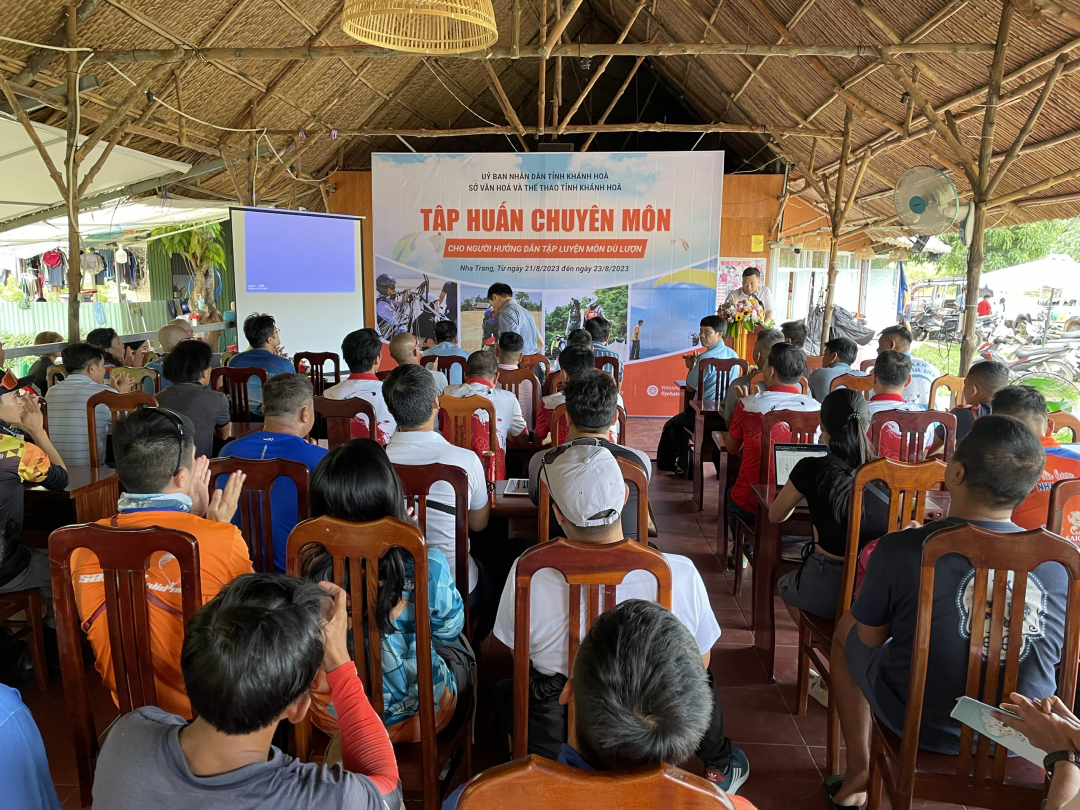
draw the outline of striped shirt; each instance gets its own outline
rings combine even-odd
[[[96,382],[84,374],[73,374],[49,388],[46,397],[50,440],[68,467],[86,466],[90,464],[86,410],[86,402],[98,392],[115,391],[110,386]],[[111,412],[107,406],[99,405],[95,410],[96,429],[99,461],[104,465],[107,434],[111,425]]]

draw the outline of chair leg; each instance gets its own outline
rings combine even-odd
[[[881,810],[881,806],[883,783],[883,779],[881,771],[881,764],[877,755],[872,752],[871,754],[868,787],[868,797],[867,810]],[[907,805],[910,809],[910,800]]]
[[[809,670],[810,661],[809,650],[812,640],[811,632],[809,627],[800,615],[799,628],[799,636],[797,684],[797,714],[801,716],[806,714],[808,704]]]
[[[35,589],[29,593],[27,616],[31,631],[30,641],[31,653],[35,677],[39,691],[47,691],[47,669],[45,653],[43,629],[42,606],[39,595]]]
[[[840,737],[840,727],[837,709],[831,694],[827,710],[826,767],[829,775],[835,775],[840,773],[839,757]]]
[[[735,573],[734,586],[734,595],[739,596],[742,592],[742,583],[744,570],[743,537],[741,530],[741,526],[737,524],[734,528],[733,532],[734,538],[734,569]]]
[[[726,485],[726,475],[727,453],[721,448],[720,467],[718,471],[718,479],[719,493],[717,513],[718,520],[716,541],[721,571],[726,573],[729,569],[728,558],[728,537]]]

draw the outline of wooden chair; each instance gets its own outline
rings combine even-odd
[[[528,753],[531,592],[532,577],[540,570],[550,568],[561,573],[569,586],[568,630],[569,636],[568,665],[573,662],[582,636],[582,623],[586,633],[601,612],[611,609],[616,603],[617,587],[631,571],[644,570],[652,574],[657,582],[657,603],[670,610],[672,582],[670,568],[664,555],[646,545],[625,539],[617,543],[601,545],[581,544],[562,538],[530,548],[518,559],[515,577],[514,684],[514,719],[513,756],[518,759]],[[587,587],[587,603],[582,598],[582,591]],[[569,718],[572,723],[573,708],[569,706]]]
[[[552,441],[551,446],[557,446],[569,440],[569,428],[570,424],[565,403],[558,405],[553,413],[551,431]],[[617,406],[616,414],[611,426],[617,427],[617,444],[627,445],[627,416],[625,410],[622,406]]]
[[[376,376],[379,381],[383,381],[390,374],[393,369],[392,368],[386,369],[376,372]]]
[[[763,370],[755,370],[750,378],[748,387],[751,394],[756,393],[756,386],[763,383]],[[802,393],[808,395],[810,392],[808,378],[804,376],[800,378],[799,384]]]
[[[545,354],[523,354],[519,362],[519,368],[531,370],[538,379],[546,378],[551,372],[551,363]],[[538,365],[542,368],[542,375],[535,370]]]
[[[1069,430],[1071,434],[1071,442],[1075,443],[1080,440],[1080,420],[1074,415],[1068,412],[1062,411],[1057,411],[1052,414],[1049,423],[1050,433],[1054,434],[1059,431],[1064,430]]]
[[[628,810],[652,810],[656,808],[679,808],[683,810],[732,810],[734,806],[729,798],[703,779],[667,764],[628,771],[588,771],[564,765],[532,754],[524,759],[496,766],[485,771],[468,784],[458,802],[458,810],[504,810],[515,806],[532,810],[563,810],[582,806],[582,796],[588,796],[590,805]]]
[[[314,352],[298,352],[293,357],[293,362],[298,374],[301,361],[307,361],[310,368],[310,378],[315,396],[322,396],[326,388],[338,384],[340,380],[340,358],[337,353],[329,352],[318,353]],[[326,363],[333,363],[333,376],[329,380],[325,368]]]
[[[829,680],[828,663],[836,621],[850,608],[854,598],[854,589],[860,546],[861,524],[866,485],[876,482],[884,484],[890,491],[889,511],[886,532],[903,530],[913,521],[921,525],[925,518],[927,492],[943,484],[946,465],[938,460],[911,464],[880,458],[859,468],[853,479],[842,584],[834,621],[801,611],[799,626],[799,659],[797,679],[798,715],[806,713],[811,660],[827,684]],[[827,767],[831,775],[838,772],[840,726],[835,704],[831,703],[828,709],[826,748]]]
[[[704,488],[704,468],[705,458],[715,447],[720,453],[726,452],[723,447],[717,448],[711,437],[712,431],[726,427],[722,414],[726,395],[732,379],[749,373],[749,364],[744,360],[707,358],[698,362],[697,371],[699,384],[692,405],[695,414],[693,431],[689,439],[694,451],[693,481],[692,492],[698,511],[703,510]],[[714,382],[706,393],[704,381],[710,368],[713,372]]]
[[[431,650],[430,609],[429,605],[427,545],[418,527],[391,518],[365,523],[355,523],[325,516],[301,522],[290,535],[288,542],[288,572],[292,577],[300,574],[299,551],[313,542],[322,545],[332,557],[335,583],[342,585],[347,571],[355,640],[354,662],[372,706],[381,718],[384,714],[380,644],[363,644],[365,621],[368,639],[378,639],[382,636],[377,621],[377,583],[365,575],[371,571],[377,579],[378,562],[391,548],[400,547],[413,557],[414,581],[425,585],[414,589],[416,646],[419,651]],[[454,767],[440,780],[445,764],[452,762],[464,766],[466,779],[471,776],[473,690],[460,687],[455,718],[447,728],[436,735],[433,677],[431,654],[420,654],[416,658],[421,739],[419,743],[394,745],[394,749],[404,793],[422,793],[424,810],[438,810],[446,788],[456,775]],[[309,716],[294,727],[298,753],[304,761],[308,760],[311,723]]]
[[[1050,531],[1067,539],[1080,534],[1080,503],[1073,505],[1070,509],[1070,501],[1080,494],[1080,479],[1066,479],[1055,483],[1051,490],[1046,528]]]
[[[421,532],[427,537],[428,498],[435,483],[445,483],[453,489],[453,513],[455,541],[454,577],[460,591],[468,591],[469,575],[469,541],[468,528],[469,486],[467,473],[461,468],[440,463],[431,463],[423,465],[393,465],[416,516]],[[471,636],[471,630],[468,597],[464,602],[466,632]]]
[[[557,370],[546,375],[542,387],[542,393],[544,397],[560,391],[564,388],[568,378],[565,372],[561,370]]]
[[[246,541],[255,572],[275,572],[275,543],[271,505],[271,491],[281,478],[288,478],[296,488],[298,522],[309,518],[309,470],[303,462],[281,459],[255,460],[237,457],[213,458],[210,463],[209,495],[212,496],[220,477],[240,471],[246,474],[239,501],[240,531]],[[286,538],[276,538],[278,545],[284,545]]]
[[[632,487],[637,495],[636,526],[637,542],[647,545],[649,512],[648,479],[645,473],[640,467],[621,457],[616,457],[624,481]],[[546,542],[551,536],[550,532],[551,504],[550,492],[546,480],[540,475],[537,495],[538,509],[538,536],[541,542]],[[626,527],[624,522],[624,533]]]
[[[498,369],[497,385],[501,389],[510,391],[516,398],[521,399],[521,385],[525,382],[531,382],[531,420],[527,420],[529,431],[534,430],[536,417],[541,408],[541,384],[531,369],[520,368],[516,369]]]
[[[459,383],[464,383],[466,378],[466,359],[456,355],[430,355],[422,358],[422,362],[426,367],[431,368],[443,373],[446,377],[448,383],[452,384],[451,375],[453,369],[458,367],[460,376]]]
[[[603,355],[594,355],[594,366],[597,370],[606,371],[612,375],[621,387],[623,372],[621,358],[613,356]]]
[[[1068,707],[1074,705],[1080,642],[1080,549],[1043,529],[1016,534],[1000,534],[969,523],[937,531],[923,543],[917,619],[902,739],[873,721],[868,809],[880,810],[883,788],[893,810],[909,810],[914,799],[924,799],[928,805],[950,803],[1001,810],[1038,810],[1046,794],[1043,770],[1020,757],[1007,757],[1005,746],[997,745],[995,755],[990,756],[990,738],[982,735],[973,754],[974,730],[962,725],[958,756],[952,757],[919,751],[918,744],[926,683],[934,605],[935,565],[946,554],[963,556],[974,569],[972,605],[986,606],[987,633],[972,633],[967,665],[966,695],[990,703],[1016,690],[1020,655],[1025,648],[1026,599],[1013,597],[1006,617],[1006,598],[987,599],[991,579],[993,596],[1027,593],[1028,576],[1040,563],[1058,562],[1069,575],[1069,582],[1057,694]],[[1002,662],[1003,666],[984,666],[984,661]]]
[[[132,412],[141,405],[158,406],[155,398],[148,394],[138,391],[125,394],[120,394],[113,391],[102,391],[92,396],[87,400],[86,409],[86,414],[89,448],[89,467],[101,467],[97,437],[96,414],[96,406],[103,405],[108,406],[114,424],[120,414]]]
[[[955,447],[956,421],[955,415],[938,411],[918,411],[888,410],[872,414],[870,430],[870,443],[879,457],[885,456],[880,447],[884,427],[889,424],[895,424],[899,435],[899,462],[917,463],[925,460],[928,447],[925,440],[927,431],[934,429],[935,424],[940,424],[945,432],[945,441],[943,449],[943,461],[948,462]]]
[[[944,386],[949,392],[949,403],[944,410],[948,410],[964,404],[963,390],[966,378],[953,375],[944,375],[934,380],[930,389],[928,408],[934,411],[939,389]]]
[[[496,418],[494,404],[487,398],[477,395],[471,395],[467,397],[440,397],[439,427],[444,436],[454,445],[476,452],[484,465],[490,494],[494,494],[495,468],[495,455],[498,447]],[[474,436],[474,427],[480,427],[479,422],[474,424],[474,415],[479,409],[487,413],[487,443],[485,448],[482,436]]]
[[[46,380],[47,388],[66,378],[67,375],[65,366],[62,364],[53,364],[48,367],[46,374]]]
[[[71,554],[77,549],[86,549],[96,555],[103,573],[105,595],[104,612],[96,621],[107,621],[116,694],[121,714],[157,703],[150,634],[149,601],[152,595],[146,587],[146,574],[157,551],[174,556],[181,572],[181,616],[176,617],[184,628],[202,602],[198,541],[191,535],[178,530],[159,527],[134,529],[85,524],[60,528],[49,536],[49,553],[59,655],[68,718],[72,725],[82,807],[89,807],[99,741],[92,714],[81,644],[82,626],[72,586]]]
[[[759,483],[768,485],[772,477],[773,431],[778,425],[785,424],[789,427],[791,435],[787,443],[813,444],[820,427],[820,412],[802,412],[787,410],[776,410],[762,415],[762,429],[760,446]],[[756,537],[756,526],[750,526],[737,518],[734,532],[735,594],[740,595],[742,591],[742,582],[744,567],[744,554],[748,539]],[[758,514],[758,522],[768,517]],[[781,572],[784,566],[777,566],[777,573]]]
[[[360,420],[363,415],[370,436],[374,437],[378,432],[374,430],[377,420],[373,404],[363,397],[354,397],[338,400],[325,398],[320,396],[313,399],[315,413],[325,419],[328,445],[331,449],[352,439],[353,420]]]
[[[808,355],[806,357],[806,366],[808,374],[813,371],[821,369],[823,362],[823,355]]]
[[[861,361],[859,368],[861,372],[871,373],[876,363],[876,358]]]
[[[211,370],[210,389],[223,391],[229,399],[230,407],[230,413],[232,421],[251,422],[251,412],[249,396],[249,385],[251,378],[258,378],[262,384],[266,384],[268,377],[267,372],[260,368],[248,367],[236,368],[225,367]]]
[[[846,388],[858,391],[869,401],[873,387],[874,376],[870,374],[864,376],[849,374],[845,374],[834,378],[830,384],[830,393],[840,388]]]
[[[154,393],[160,393],[161,388],[160,375],[156,370],[143,367],[116,367],[110,370],[110,375],[120,373],[126,373],[134,379],[136,387],[132,390],[139,391],[144,390],[144,380],[149,377],[153,384]]]
[[[10,632],[0,635],[0,649],[26,637],[30,647],[36,684],[39,691],[47,691],[47,670],[44,644],[42,603],[37,588],[0,594],[0,624],[22,618],[20,627],[8,626]]]

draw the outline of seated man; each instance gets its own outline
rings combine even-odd
[[[803,412],[818,412],[821,404],[808,395],[802,394],[798,384],[806,365],[805,354],[790,343],[778,342],[773,345],[763,368],[764,392],[751,394],[745,389],[739,389],[740,399],[728,431],[724,436],[726,450],[733,455],[741,453],[742,457],[736,481],[730,493],[729,512],[752,526],[756,520],[757,503],[751,487],[758,484],[762,436],[762,414],[776,410],[787,410]],[[790,440],[790,428],[783,423],[774,428],[773,441],[784,442]]]
[[[568,610],[569,588],[561,573],[545,568],[532,577],[530,589],[530,708],[529,751],[555,759],[567,738],[566,711],[557,702],[570,674]],[[570,541],[601,547],[624,539],[621,516],[629,492],[614,456],[603,447],[579,445],[569,447],[541,471],[551,493],[556,518]],[[672,613],[693,635],[706,672],[713,646],[721,634],[700,575],[690,560],[679,555],[665,554],[672,575]],[[750,774],[747,757],[723,734],[723,718],[718,698],[714,697],[711,722],[696,752],[705,765],[706,778],[730,793],[735,793]],[[513,651],[515,638],[515,560],[503,590],[494,630],[495,637]],[[618,603],[634,598],[656,601],[656,578],[644,571],[631,571],[615,592]],[[512,693],[512,684],[504,682],[498,687],[502,723],[508,725],[507,697]]]
[[[49,434],[55,447],[69,467],[84,467],[90,465],[86,403],[95,394],[106,391],[129,393],[135,384],[129,375],[122,372],[114,375],[105,384],[105,357],[101,350],[87,343],[69,344],[61,354],[67,377],[49,388],[46,397],[49,421]],[[99,464],[105,465],[107,436],[112,422],[111,412],[106,405],[99,405],[94,411],[97,436]]]
[[[896,351],[887,351],[878,354],[873,371],[873,394],[867,406],[871,416],[880,412],[924,410],[915,404],[904,400],[904,391],[911,383],[911,357]],[[878,447],[873,448],[878,456],[896,460],[900,459],[901,443],[901,436],[896,423],[887,423],[882,429]],[[932,441],[933,431],[928,431],[928,439]]]
[[[160,408],[141,408],[118,420],[114,433],[118,475],[124,488],[118,503],[119,515],[98,523],[125,528],[158,526],[186,531],[197,539],[203,603],[213,598],[229,581],[253,570],[247,546],[238,529],[229,523],[236,510],[244,474],[233,473],[224,490],[209,495],[209,460],[194,457],[193,426],[188,418]],[[180,649],[184,634],[181,618],[180,570],[174,558],[161,552],[154,554],[146,572],[154,670],[158,705],[170,712],[191,718],[191,709],[180,670]],[[72,582],[79,615],[95,654],[97,670],[116,701],[110,637],[106,618],[103,573],[94,553],[80,548],[71,555]]]
[[[158,330],[157,335],[163,356],[148,363],[145,367],[158,371],[161,390],[171,385],[171,381],[167,379],[164,373],[164,358],[181,342],[195,339],[195,334],[191,323],[183,319],[179,318],[166,324]]]
[[[910,357],[912,362],[911,375],[911,382],[903,391],[905,401],[924,409],[933,404],[929,402],[931,393],[930,389],[934,380],[942,376],[938,369],[928,362],[911,354],[911,344],[913,340],[910,330],[900,323],[886,328],[880,333],[877,350],[879,355],[883,352],[891,350],[902,353]]]
[[[523,353],[523,342],[521,336],[511,332],[501,334],[495,351],[499,369],[509,371],[518,369]],[[535,425],[532,399],[534,382],[525,379],[519,384],[518,393],[518,400],[522,415],[527,424],[531,428]]]
[[[284,354],[284,348],[281,343],[280,334],[272,315],[256,313],[246,318],[242,327],[250,348],[233,356],[228,363],[229,368],[259,368],[264,370],[269,378],[282,373],[293,373],[295,369],[292,363]],[[254,420],[261,420],[262,384],[258,378],[250,378],[247,383],[249,403]]]
[[[683,412],[671,418],[665,423],[657,450],[657,470],[670,471],[681,476],[688,467],[688,439],[687,430],[693,430],[696,412],[689,404],[699,387],[703,385],[703,396],[707,399],[715,395],[716,385],[716,371],[711,367],[707,369],[703,380],[698,380],[699,362],[706,359],[735,359],[738,355],[723,342],[723,321],[719,316],[712,315],[701,318],[699,330],[700,343],[706,350],[702,353],[690,353],[682,356],[688,368],[686,380],[687,396],[687,406]]]
[[[13,374],[9,370],[0,381],[0,594],[36,588],[46,603],[51,604],[51,579],[48,549],[26,547],[21,540],[24,517],[24,482],[56,491],[63,490],[69,483],[64,461],[50,440],[36,395],[18,386]],[[24,441],[16,437],[12,428],[22,431],[30,441]]]
[[[173,385],[158,394],[156,398],[161,406],[188,417],[195,426],[195,456],[215,457],[214,440],[222,442],[230,437],[230,423],[231,419],[229,398],[222,392],[210,390],[208,386],[211,372],[212,350],[208,344],[190,339],[179,344],[164,359],[164,367]]]
[[[620,355],[607,347],[610,331],[610,322],[602,317],[594,317],[585,321],[584,328],[589,333],[592,340],[594,357],[610,357],[621,359]],[[622,371],[621,366],[618,371],[618,381],[622,381]]]
[[[554,413],[558,406],[565,403],[565,396],[563,390],[544,397],[541,401],[542,405],[541,410],[537,417],[534,438],[543,443],[560,444],[568,439],[564,431],[555,436],[552,423]],[[568,382],[580,373],[595,369],[594,356],[591,348],[575,344],[567,346],[560,355],[561,370],[566,376]],[[617,422],[609,428],[609,439],[613,442],[619,441]],[[618,395],[617,405],[623,406],[622,395]]]
[[[756,371],[762,370],[766,364],[772,346],[780,342],[784,342],[783,333],[779,330],[770,328],[759,331],[752,353],[752,359],[756,368],[752,368],[748,374],[740,376],[731,381],[728,387],[724,402],[724,420],[727,425],[731,424],[739,398],[738,393],[740,389],[750,390],[750,379]],[[755,393],[766,390],[766,385],[760,381],[757,385],[757,390],[749,393]]]
[[[458,346],[458,329],[456,324],[448,319],[436,323],[434,328],[436,345],[424,351],[422,356],[457,356],[467,360],[469,353]]]
[[[421,364],[422,353],[419,342],[415,336],[407,332],[403,332],[396,335],[391,339],[388,349],[392,359],[399,365]],[[442,372],[437,370],[433,362],[430,366],[424,365],[430,372],[434,378],[437,390],[441,393],[449,384],[446,375]]]
[[[1009,383],[1009,370],[1001,361],[983,361],[973,364],[964,378],[963,395],[964,405],[959,405],[950,411],[956,418],[956,443],[966,436],[975,420],[992,412],[992,401],[998,392],[1004,389]],[[939,426],[936,431],[931,454],[937,454],[943,448],[945,437],[945,430]]]
[[[560,703],[574,706],[573,721],[568,724],[567,743],[560,746],[558,762],[588,771],[618,771],[654,766],[662,762],[677,765],[688,760],[708,731],[713,699],[707,675],[701,668],[694,635],[670,612],[650,601],[631,598],[599,616],[579,646],[570,677],[560,696]],[[735,810],[753,810],[753,806],[743,797],[728,796]],[[460,788],[444,803],[444,810],[456,809]]]
[[[496,480],[506,480],[506,455],[508,439],[517,440],[518,445],[526,443],[528,438],[527,427],[517,399],[511,392],[497,388],[495,384],[498,373],[498,364],[494,355],[486,351],[478,351],[470,355],[466,367],[464,384],[448,386],[442,393],[443,397],[460,398],[476,395],[491,401],[495,409],[497,447],[495,448]],[[473,449],[481,459],[490,446],[488,415],[486,411],[476,411],[473,415],[471,431]]]
[[[810,390],[814,398],[820,402],[828,395],[832,381],[838,377],[848,374],[859,376],[865,376],[863,372],[853,369],[851,364],[857,359],[858,345],[851,339],[844,337],[835,337],[826,342],[822,356],[822,367],[811,372],[808,378]]]
[[[192,723],[156,706],[142,707],[118,719],[106,740],[98,759],[93,792],[96,810],[126,810],[130,808],[226,810],[243,807],[279,807],[294,810],[350,809],[379,810],[401,806],[401,789],[393,749],[381,721],[368,701],[349,652],[346,593],[331,583],[312,584],[278,575],[251,574],[236,579],[191,618],[180,656],[183,677],[197,717]],[[303,763],[273,746],[273,739],[283,719],[295,724],[305,717],[311,702],[309,688],[319,670],[326,673],[340,722],[341,765]]]
[[[1016,419],[995,414],[977,420],[952,457],[945,473],[945,483],[951,496],[950,517],[883,536],[870,556],[865,576],[853,606],[837,623],[830,659],[830,700],[835,700],[847,749],[845,777],[826,783],[836,806],[858,806],[866,801],[871,715],[898,735],[903,729],[919,603],[921,556],[925,541],[937,530],[967,522],[998,532],[1021,531],[1009,518],[1037,481],[1043,466],[1044,453],[1035,435]],[[972,614],[982,634],[989,628],[990,604],[971,608],[974,585],[971,566],[959,555],[948,555],[938,563],[934,586],[932,627],[929,642],[930,656],[919,742],[924,750],[955,755],[959,750],[961,723],[948,717],[957,698],[965,694]],[[1016,691],[1040,699],[1055,694],[1055,669],[1063,649],[1067,574],[1059,564],[1046,562],[1028,576],[1024,638]],[[1013,593],[1010,587],[1006,596],[1006,616]]]
[[[805,320],[795,320],[786,322],[781,325],[781,329],[786,341],[801,350],[805,350],[805,343],[808,333],[807,326]]]
[[[567,412],[570,424],[568,442],[546,452],[533,454],[529,466],[529,492],[533,503],[539,503],[539,478],[543,465],[552,462],[566,447],[580,444],[604,447],[617,458],[623,458],[640,467],[647,480],[651,479],[651,463],[649,457],[642,451],[612,443],[609,439],[611,424],[615,417],[618,400],[618,387],[611,375],[602,371],[594,369],[583,371],[568,382],[564,390]],[[637,522],[638,491],[631,487],[624,511],[623,527],[627,537],[635,540],[647,537],[647,527],[638,527]],[[552,513],[549,523],[552,537],[564,537],[561,527]]]
[[[435,428],[439,413],[438,393],[429,373],[420,366],[407,365],[394,369],[382,384],[386,405],[396,421],[397,430],[386,446],[386,453],[394,465],[421,466],[436,462],[464,469],[468,478],[468,523],[470,531],[479,532],[488,525],[489,508],[486,478],[480,460],[474,452],[452,445]],[[457,553],[453,488],[447,482],[433,484],[429,494],[425,535],[428,545],[441,551],[450,563],[451,574],[456,578]],[[463,583],[456,583],[459,590],[468,592],[471,607],[491,596],[477,588],[481,571],[471,555],[469,562],[469,579],[467,591]]]
[[[61,810],[61,805],[50,772],[44,743],[30,711],[23,702],[19,690],[0,683],[0,738],[4,743],[4,754],[0,759],[0,784],[4,785],[5,805],[16,810]]]
[[[577,328],[570,331],[567,335],[566,346],[577,345],[587,347],[591,349],[593,346],[593,341],[591,333],[587,330],[583,328]]]
[[[256,431],[231,441],[222,449],[221,456],[260,460],[267,459],[282,459],[302,462],[311,474],[327,452],[327,448],[305,441],[314,423],[313,388],[308,378],[294,373],[278,375],[268,381],[263,390],[264,425],[262,431]],[[270,493],[274,555],[274,569],[283,573],[286,569],[286,552],[288,535],[299,521],[296,486],[291,479],[282,477],[276,480]]]
[[[372,404],[375,412],[377,425],[372,429],[366,422],[366,416],[357,416],[352,423],[352,438],[372,437],[385,446],[396,430],[396,423],[383,398],[383,385],[376,375],[380,364],[382,343],[378,332],[370,327],[348,333],[342,344],[342,355],[351,372],[346,379],[324,391],[323,397],[338,400],[361,396]]]
[[[1045,459],[1042,473],[1026,498],[1012,513],[1012,521],[1024,529],[1032,529],[1044,526],[1047,521],[1051,488],[1056,482],[1080,476],[1080,454],[1061,446],[1049,433],[1046,400],[1038,390],[1030,386],[1009,386],[998,392],[992,401],[993,413],[1015,417],[1030,429],[1039,440],[1045,451]]]

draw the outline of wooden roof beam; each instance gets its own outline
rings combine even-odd
[[[626,90],[644,61],[645,57],[637,57],[634,64],[601,116],[598,121],[598,125],[604,125],[608,117]],[[589,133],[589,136],[583,144],[580,151],[585,153],[598,133]]]
[[[37,75],[49,66],[59,52],[42,47],[29,57],[23,69],[12,79],[13,83],[29,85]],[[101,0],[82,0],[79,4],[76,11],[76,24],[81,24],[95,9],[99,4]],[[46,44],[56,47],[64,47],[67,39],[66,16]]]
[[[583,0],[572,0],[569,7],[564,12],[562,16],[548,32],[545,42],[558,42],[582,4]],[[545,44],[540,46],[540,58],[545,59],[550,58],[553,54],[553,48],[549,45]]]
[[[903,40],[891,27],[884,18],[862,0],[850,0],[867,19],[881,31],[894,44],[901,44]],[[922,60],[916,57],[911,60],[921,72],[931,78],[936,84],[941,85],[945,84],[939,75]]]
[[[608,124],[604,123],[573,125],[567,127],[567,134],[597,134],[618,132],[745,133],[799,137],[843,138],[841,132],[823,130],[811,130],[795,127],[770,127],[763,125],[717,123],[695,124],[672,124],[664,122],[634,122],[622,124]],[[446,129],[398,129],[360,128],[339,130],[339,136],[396,137],[432,138],[514,134],[518,131],[513,125]],[[537,134],[538,127],[525,127],[526,134]]]
[[[489,62],[482,62],[487,84],[500,106],[507,120],[513,128],[526,152],[530,151],[527,143],[524,138],[526,131],[512,105],[497,75]]]
[[[732,94],[732,98],[737,100],[749,86],[762,68],[769,56],[762,56],[755,68],[735,93]],[[793,28],[812,7],[817,0],[803,0],[803,3],[787,23],[787,29]],[[784,41],[782,35],[775,44],[782,45]],[[718,11],[724,0],[720,0],[720,2],[716,7]]]

